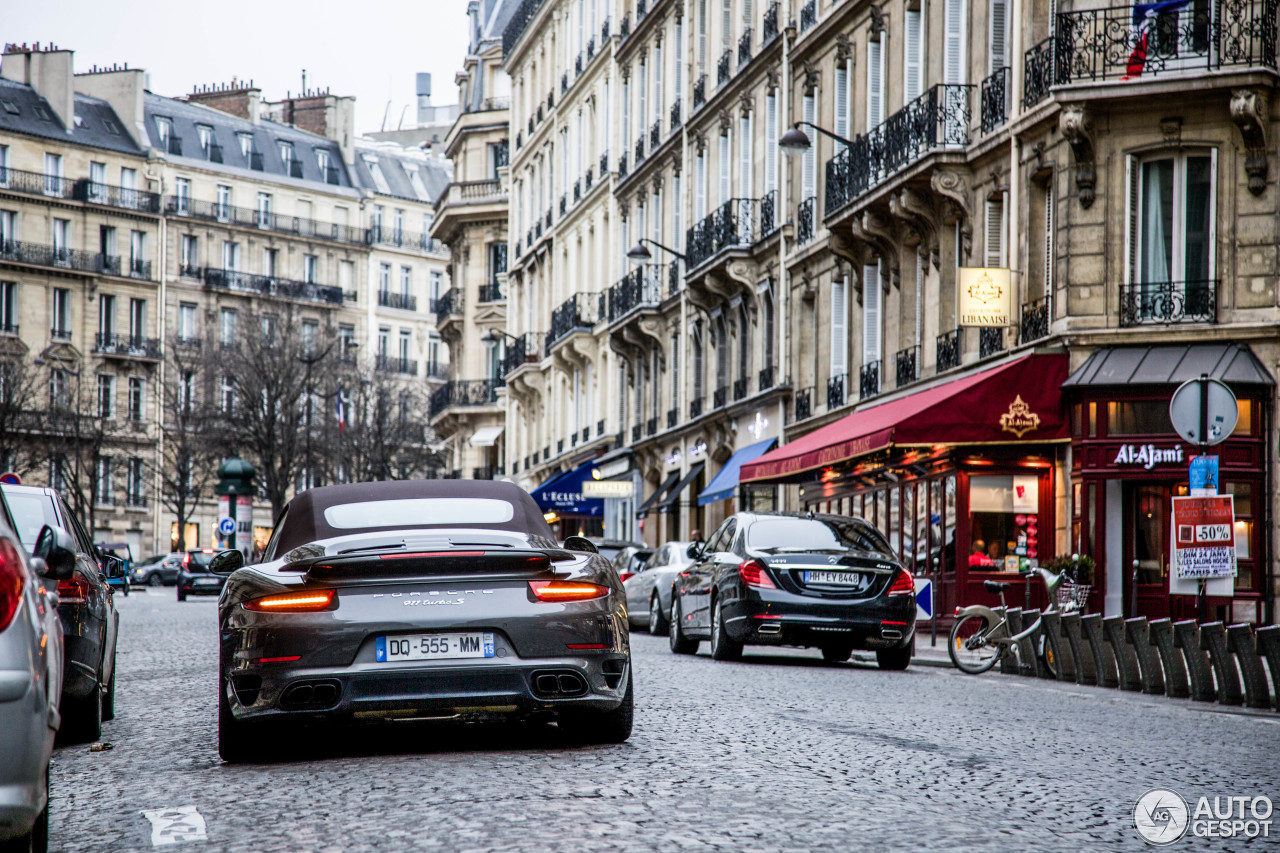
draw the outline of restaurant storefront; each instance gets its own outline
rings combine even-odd
[[[1053,558],[1066,542],[1066,527],[1059,510],[1065,490],[1068,431],[1059,388],[1068,373],[1065,352],[1031,353],[854,413],[786,444],[741,468],[742,483],[798,483],[800,504],[805,510],[860,515],[883,532],[914,574],[934,579],[935,612],[945,617],[959,604],[999,603],[983,586],[984,580],[1005,580],[1023,587],[1024,572]],[[1011,601],[1023,602],[1028,591],[1033,607],[1045,604],[1039,581],[1016,591]]]
[[[1226,382],[1238,399],[1238,422],[1228,438],[1208,452],[1219,457],[1219,493],[1234,496],[1237,573],[1231,596],[1208,596],[1206,619],[1259,624],[1271,621],[1266,594],[1271,582],[1268,535],[1270,498],[1268,489],[1270,400],[1274,397],[1274,380],[1246,344],[1209,344],[1188,346],[1116,347],[1096,350],[1062,386],[1069,413],[1072,452],[1071,549],[1092,555],[1097,563],[1096,582],[1104,615],[1183,619],[1197,618],[1197,600],[1189,595],[1169,594],[1171,498],[1189,494],[1188,465],[1199,450],[1175,433],[1169,417],[1169,400],[1180,383],[1204,374]]]

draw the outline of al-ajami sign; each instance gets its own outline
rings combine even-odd
[[[1011,321],[1011,277],[1009,268],[968,268],[960,267],[959,272],[959,325],[964,326],[991,327],[1007,327]]]

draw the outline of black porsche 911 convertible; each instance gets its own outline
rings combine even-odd
[[[447,480],[382,482],[322,487],[299,494],[286,506],[274,528],[261,564],[244,567],[238,550],[221,553],[208,568],[229,577],[219,600],[220,652],[218,738],[220,756],[231,763],[257,758],[284,726],[297,721],[372,722],[422,720],[552,719],[572,741],[613,744],[628,739],[632,730],[633,696],[625,594],[615,569],[586,540],[573,537],[560,547],[533,499],[516,485],[502,482]]]

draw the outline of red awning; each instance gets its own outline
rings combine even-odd
[[[771,451],[741,468],[741,482],[779,481],[891,446],[913,446],[1034,443],[1065,439],[1069,434],[1060,401],[1060,386],[1067,377],[1068,360],[1066,354],[1032,354],[975,374],[954,380],[849,415]]]

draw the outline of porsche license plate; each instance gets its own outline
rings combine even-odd
[[[859,588],[863,586],[865,582],[862,574],[856,572],[838,571],[806,571],[805,576],[805,583],[809,585],[826,585]]]
[[[493,632],[467,632],[463,633],[440,633],[376,637],[376,661],[381,662],[446,659],[486,658],[495,656]]]

